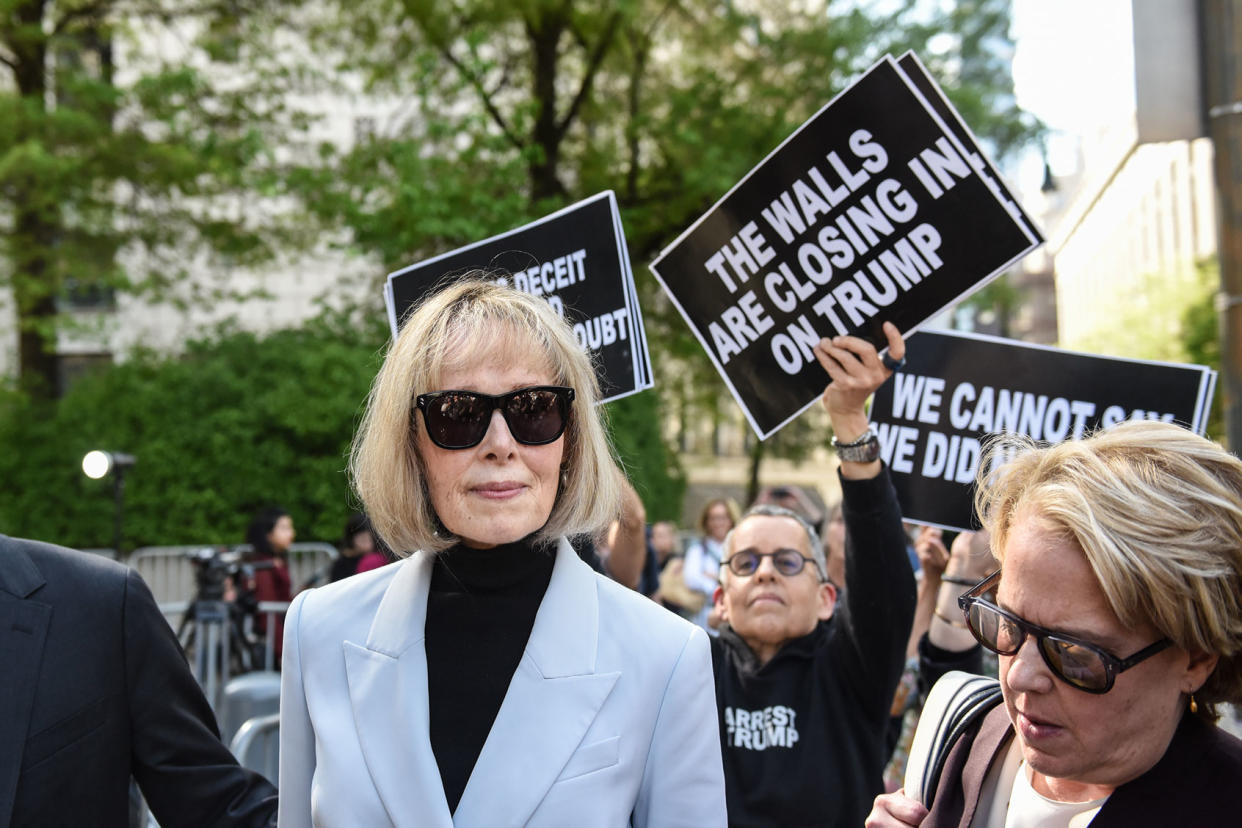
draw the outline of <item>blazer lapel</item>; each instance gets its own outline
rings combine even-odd
[[[343,645],[350,696],[356,728],[367,769],[393,825],[447,828],[452,824],[437,765],[429,740],[426,654],[423,646],[426,610],[433,556],[419,551],[401,566],[382,599],[364,646],[346,640]]]
[[[464,826],[525,825],[582,740],[621,673],[595,674],[598,633],[598,597],[595,573],[581,561],[566,540],[561,540],[549,585],[539,609],[525,651],[456,810],[453,824]]]
[[[0,717],[0,825],[8,825],[12,813],[43,650],[52,614],[51,606],[26,598],[46,582],[25,552],[10,548],[0,550],[0,666],[0,711],[5,711]]]

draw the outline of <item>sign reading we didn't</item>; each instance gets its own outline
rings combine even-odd
[[[802,126],[650,265],[721,373],[759,436],[766,438],[815,401],[828,379],[811,350],[821,338],[851,333],[884,348],[883,321],[891,321],[905,333],[990,278],[1042,241],[916,60],[909,55],[899,64],[886,58]]]
[[[876,392],[870,413],[906,520],[958,529],[972,527],[972,487],[988,435],[1004,432],[1024,435],[1040,442],[1056,443],[1137,418],[1180,423],[1201,434],[1206,427],[1217,374],[1207,367],[1100,356],[972,334],[923,330],[907,340],[907,364]]]

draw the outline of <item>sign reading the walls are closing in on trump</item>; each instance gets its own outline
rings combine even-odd
[[[972,491],[984,436],[1005,431],[1052,443],[1078,438],[1094,430],[1132,419],[1155,419],[1182,424],[1202,434],[1206,425],[1216,378],[1215,372],[1202,366],[1130,360],[1079,353],[976,335],[923,330],[907,340],[907,365],[876,393],[870,413],[906,519],[953,529],[970,528],[972,521]]]
[[[906,333],[1003,270],[1042,241],[1033,224],[1013,200],[961,122],[944,120],[952,111],[941,97],[930,101],[925,91],[935,89],[916,59],[907,55],[901,65],[886,57],[799,128],[654,261],[651,268],[716,365],[758,435],[764,439],[815,402],[829,379],[811,351],[820,338],[852,333],[884,348],[883,321],[891,321]]]
[[[610,401],[653,386],[643,326],[614,192],[606,191],[522,227],[391,273],[385,287],[385,301],[394,338],[409,311],[429,294],[466,275],[482,270],[491,278],[544,299],[570,322],[580,345],[592,355],[601,387],[601,401]]]

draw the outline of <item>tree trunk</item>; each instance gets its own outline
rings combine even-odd
[[[749,470],[746,499],[746,505],[753,503],[758,496],[760,488],[760,470],[766,451],[766,442],[755,436],[753,440],[749,458]]]
[[[557,175],[561,137],[557,120],[557,100],[556,91],[560,40],[565,28],[565,19],[558,12],[550,12],[539,18],[526,20],[534,60],[533,75],[533,93],[537,111],[532,138],[538,151],[529,164],[532,202],[536,202],[546,198],[564,196],[565,190]]]
[[[19,328],[19,376],[21,388],[36,396],[51,397],[57,391],[57,362],[55,352],[55,289],[52,283],[54,275],[49,256],[56,237],[56,218],[36,206],[37,195],[31,184],[18,186],[14,199],[15,236],[13,242],[15,272],[12,283]],[[15,59],[14,74],[20,98],[47,107],[47,84],[46,67],[48,44],[42,29],[47,0],[19,0],[13,13],[20,36],[13,38],[10,47]],[[23,119],[17,127],[19,139],[40,141],[41,120],[37,118],[32,120]]]

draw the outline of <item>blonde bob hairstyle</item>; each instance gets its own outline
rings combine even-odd
[[[569,325],[543,300],[486,279],[492,274],[476,271],[425,299],[411,314],[388,351],[370,392],[365,412],[351,449],[350,472],[352,483],[377,533],[389,547],[404,557],[419,549],[437,553],[458,541],[438,520],[430,499],[416,437],[424,422],[413,406],[418,395],[440,390],[443,375],[496,354],[549,371],[552,384],[571,386],[576,392],[565,434],[560,487],[549,518],[535,538],[547,542],[564,535],[599,532],[619,514],[620,481],[598,408],[599,388],[589,357],[578,343]]]
[[[1020,511],[1074,540],[1083,552],[1117,618],[1128,627],[1148,622],[1181,649],[1218,656],[1218,664],[1196,696],[1202,716],[1214,720],[1213,702],[1242,702],[1242,462],[1216,444],[1181,427],[1157,421],[1129,421],[1098,432],[1085,439],[1039,448],[1028,438],[1005,435],[990,441],[980,461],[975,503],[977,513],[992,536],[992,548],[1003,567],[1008,534]]]

